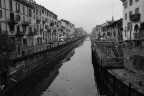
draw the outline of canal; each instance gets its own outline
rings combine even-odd
[[[74,48],[71,54],[73,56],[69,58],[68,61],[66,60],[63,61],[63,64],[59,70],[59,74],[58,75],[52,83],[47,89],[41,96],[96,96],[97,92],[95,84],[94,73],[93,67],[91,63],[91,45],[90,41],[87,41],[88,39],[83,43],[81,44],[82,45],[75,49]]]
[[[94,73],[94,69],[92,64],[91,51],[91,43],[88,37],[86,40],[82,42],[78,45],[60,60],[58,60],[55,64],[54,62],[54,66],[47,66],[41,70],[35,73],[35,75],[23,81],[18,84],[13,88],[4,94],[3,96],[99,96],[98,93]]]

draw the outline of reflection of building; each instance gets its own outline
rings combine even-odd
[[[74,49],[70,52],[69,53],[62,62],[65,63],[69,61],[70,61],[70,59],[75,53],[75,49]]]
[[[144,27],[140,25],[144,22],[144,18],[141,18],[144,16],[143,14],[144,10],[143,10],[144,8],[143,3],[144,5],[144,0],[121,0],[123,3],[123,27],[124,31],[123,32],[123,36],[124,40],[135,39],[138,37],[138,36],[137,36],[139,32],[137,31],[140,31],[140,27]],[[141,36],[139,34],[140,38]]]
[[[58,70],[53,70],[53,72],[51,72],[51,74],[45,74],[45,77],[42,77],[42,80],[40,80],[41,82],[38,83],[36,86],[32,88],[31,91],[30,91],[31,93],[29,93],[30,96],[40,96],[42,94],[42,92],[44,92],[48,88],[56,77],[58,75],[59,72],[58,72]],[[50,72],[49,72],[50,73]]]

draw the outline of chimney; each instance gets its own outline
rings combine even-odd
[[[114,21],[114,17],[112,15],[112,21]]]

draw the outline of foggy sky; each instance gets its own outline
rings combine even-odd
[[[77,27],[83,27],[89,34],[92,30],[92,28],[99,24],[101,24],[108,20],[110,20],[112,19],[112,15],[114,16],[114,20],[116,20],[122,18],[122,2],[119,0],[34,0],[39,4],[40,4],[44,6],[51,11],[57,14],[58,15],[58,19],[65,19],[73,23]]]

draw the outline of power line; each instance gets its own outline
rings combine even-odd
[[[97,0],[99,1],[92,2],[81,6],[69,9],[65,10],[58,11],[58,12],[69,11],[77,9],[91,5],[92,5],[102,0]]]

